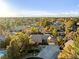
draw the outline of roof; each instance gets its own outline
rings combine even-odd
[[[50,35],[48,34],[43,34],[45,35],[41,34],[34,34],[30,36],[31,39],[36,42],[40,42],[41,44],[42,40],[47,40]]]
[[[42,37],[44,36],[40,35],[36,34],[37,35],[31,35],[31,39],[35,42],[40,42],[41,44],[42,40]]]
[[[26,26],[18,26],[16,27],[12,27],[10,31],[12,32],[16,32],[21,31],[26,28],[24,27]]]
[[[53,25],[57,27],[61,26],[63,24],[61,22],[57,21],[53,24]]]
[[[70,44],[72,46],[74,42],[73,40],[69,40],[65,43],[65,47],[68,47]]]
[[[42,58],[45,59],[57,59],[57,57],[59,53],[59,51],[60,51],[58,46],[54,45],[48,45],[50,46],[46,46],[37,56]]]

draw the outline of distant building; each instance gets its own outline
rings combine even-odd
[[[53,26],[57,27],[59,29],[62,27],[63,23],[59,21],[57,21],[53,23]]]

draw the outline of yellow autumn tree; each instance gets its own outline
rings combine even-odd
[[[73,47],[71,46],[67,46],[69,47],[65,47],[63,51],[59,53],[61,54],[58,55],[58,59],[76,59],[76,53]]]
[[[20,32],[21,33],[17,33],[17,34],[12,36],[11,39],[9,46],[7,47],[8,59],[21,59],[22,55],[26,53],[27,51],[26,52],[29,42],[29,38],[27,34]]]

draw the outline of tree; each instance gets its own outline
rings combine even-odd
[[[57,35],[58,37],[58,32],[56,28],[54,28],[51,33],[52,33],[52,35],[56,37]]]
[[[75,23],[75,21],[73,20],[69,20],[65,22],[65,29],[66,33],[69,33],[72,29],[72,27]]]
[[[39,31],[39,29],[35,27],[31,27],[31,33],[38,33]]]
[[[79,34],[76,34],[74,38],[74,46],[76,53],[78,59],[79,57]]]
[[[58,58],[61,59],[79,59],[79,35],[76,31],[76,34],[75,32],[72,34],[75,34],[71,37],[73,37],[72,40],[74,42],[71,42],[71,41],[65,44],[64,50],[61,50],[63,51],[59,54]]]
[[[58,56],[58,59],[76,59],[76,54],[74,49],[70,44],[68,47],[64,47],[64,50],[61,52],[60,53]]]
[[[46,32],[51,32],[54,28],[55,27],[47,26],[44,28],[45,33]]]
[[[67,20],[69,21],[65,22],[65,26],[68,27],[72,27],[74,25],[75,21],[73,20]]]
[[[19,33],[18,33],[15,35],[11,37],[11,40],[9,46],[7,48],[8,59],[21,59],[24,53],[25,55],[27,51],[26,52],[29,42],[29,38],[27,34],[21,32]]]
[[[64,40],[60,37],[58,35],[57,39],[57,43],[60,47],[60,45],[63,46],[64,46]]]
[[[43,26],[44,27],[49,26],[51,22],[46,18],[42,19],[41,21],[37,22],[38,27],[39,26]]]

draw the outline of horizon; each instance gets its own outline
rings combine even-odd
[[[40,0],[36,1],[38,0],[30,0],[32,1],[28,0],[30,1],[22,0],[0,0],[0,17],[78,17],[79,15],[79,2],[78,4],[79,1],[77,0],[60,0],[62,1],[56,0],[51,1],[53,0],[42,0],[44,1]]]

